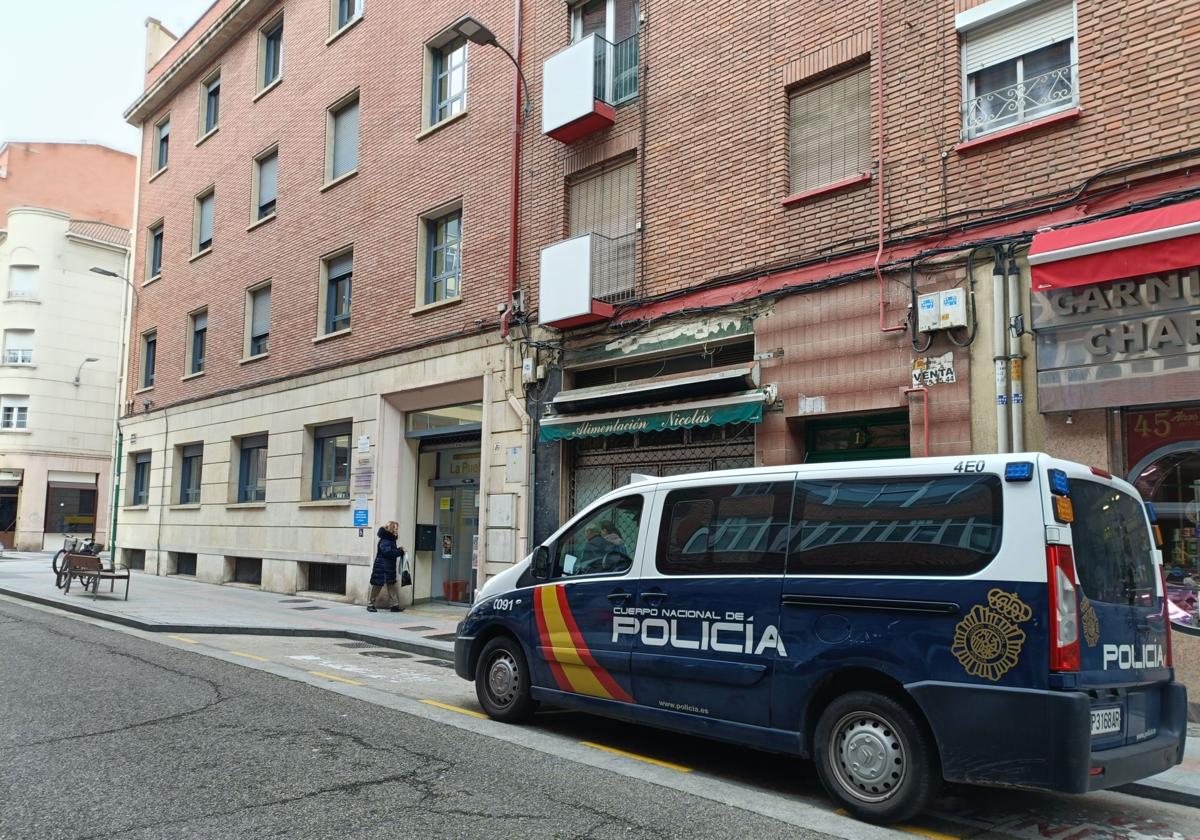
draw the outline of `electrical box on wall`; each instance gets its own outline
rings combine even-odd
[[[522,382],[529,385],[535,381],[535,365],[533,357],[525,357],[522,361]]]
[[[941,300],[941,292],[923,294],[918,297],[917,313],[918,331],[923,332],[930,332],[940,328]]]
[[[967,321],[965,295],[962,289],[956,288],[940,292],[940,314],[939,327],[943,330],[967,326]]]

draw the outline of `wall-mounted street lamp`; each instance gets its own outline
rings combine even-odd
[[[98,357],[88,357],[79,364],[76,375],[74,378],[73,383],[76,387],[79,387],[81,382],[81,374],[82,368],[85,364],[100,361]]]
[[[527,82],[520,65],[508,49],[498,42],[494,33],[479,20],[469,15],[465,15],[450,26],[449,29],[470,42],[485,46],[494,46],[502,50],[514,65],[516,69],[524,91],[525,107],[525,117],[528,118],[532,108]]]

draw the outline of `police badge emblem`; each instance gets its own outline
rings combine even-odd
[[[1082,600],[1080,607],[1083,635],[1086,642],[1089,647],[1095,647],[1100,638],[1100,630],[1098,617],[1090,600],[1085,597]]]
[[[956,625],[951,651],[969,675],[996,682],[1016,665],[1027,636],[1018,625],[1032,618],[1032,610],[1022,602],[1018,595],[997,588],[988,591],[988,606],[977,605]]]

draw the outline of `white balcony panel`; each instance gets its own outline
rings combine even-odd
[[[597,35],[588,36],[550,57],[544,62],[542,115],[543,133],[548,133],[592,114],[595,109]]]
[[[548,324],[585,316],[592,312],[592,233],[552,244],[541,251],[540,270],[539,324]]]

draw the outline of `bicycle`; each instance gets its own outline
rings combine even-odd
[[[74,537],[64,534],[64,541],[63,548],[58,551],[52,559],[52,569],[56,578],[55,586],[61,590],[66,586],[69,576],[69,569],[66,559],[69,554],[86,554],[95,556],[99,555],[103,547],[95,542],[92,537],[80,538]]]

